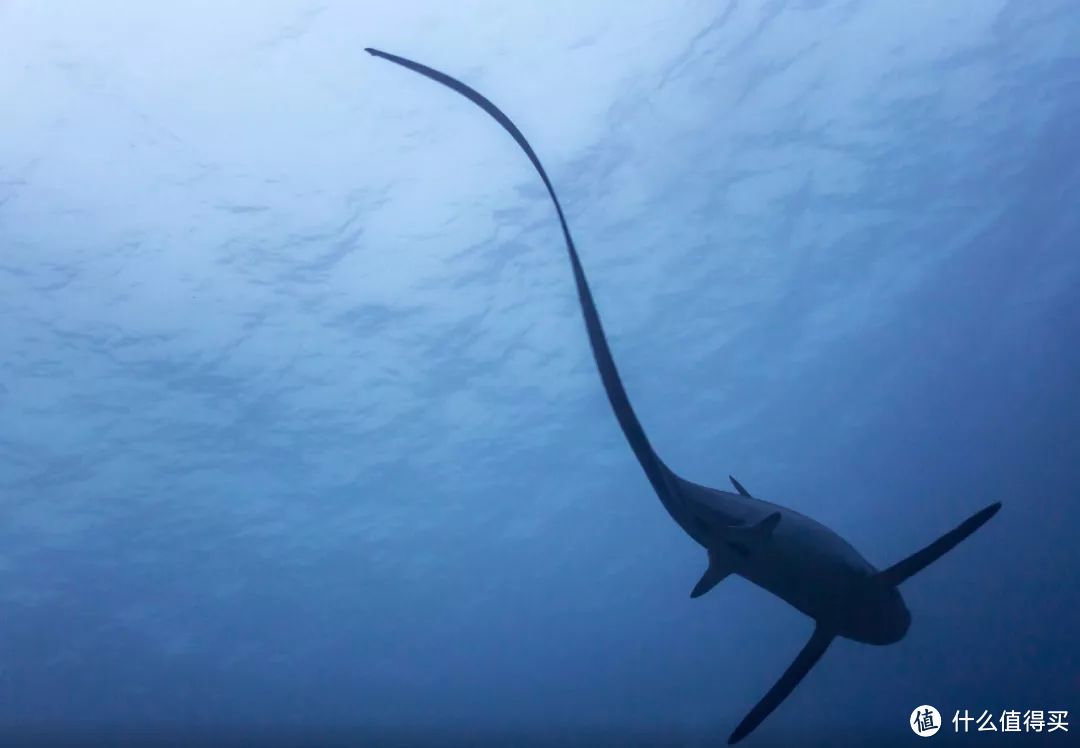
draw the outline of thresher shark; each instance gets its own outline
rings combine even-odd
[[[755,497],[732,477],[733,492],[702,486],[679,476],[668,467],[652,447],[632,407],[618,373],[585,274],[560,203],[540,160],[516,125],[486,97],[451,76],[400,56],[369,48],[367,52],[421,74],[461,94],[493,117],[515,140],[535,168],[550,195],[562,231],[591,348],[602,383],[622,431],[664,508],[681,528],[707,552],[707,569],[689,594],[696,599],[729,576],[738,575],[777,596],[811,618],[816,623],[812,636],[782,676],[733,731],[727,743],[734,744],[752,732],[793,690],[819,660],[836,636],[879,646],[899,642],[907,632],[912,618],[898,587],[977,530],[1000,510],[1000,502],[989,505],[921,550],[883,570],[877,569],[838,534],[804,514]]]

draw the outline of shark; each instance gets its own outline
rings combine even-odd
[[[740,577],[780,598],[814,621],[812,635],[784,673],[728,736],[728,744],[735,744],[751,733],[790,695],[838,637],[872,645],[891,645],[904,638],[913,619],[898,587],[944,555],[990,520],[1001,508],[1000,501],[990,504],[918,551],[884,569],[877,568],[836,532],[802,513],[754,496],[731,475],[732,492],[695,483],[675,473],[656,452],[633,408],[618,371],[586,275],[556,191],[538,156],[514,122],[487,98],[455,78],[420,63],[373,48],[364,49],[370,54],[418,73],[462,95],[493,118],[519,145],[545,186],[560,225],[592,354],[604,389],[622,433],[658,499],[675,523],[706,552],[706,569],[689,594],[697,599],[731,576]]]

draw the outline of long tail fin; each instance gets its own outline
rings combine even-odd
[[[877,575],[880,580],[892,586],[898,585],[938,559],[977,530],[994,516],[1001,508],[1001,502],[995,502],[972,516],[955,528],[924,548],[881,572]]]
[[[514,139],[526,154],[541,178],[553,202],[562,230],[573,271],[578,295],[594,358],[607,395],[622,430],[648,478],[663,500],[670,494],[669,478],[672,474],[652,448],[632,407],[617,370],[576,249],[560,204],[549,178],[531,146],[514,123],[489,100],[473,89],[448,75],[416,62],[371,48],[365,48],[368,53],[395,63],[427,77],[463,95],[493,117]]]

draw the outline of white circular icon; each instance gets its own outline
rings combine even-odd
[[[914,733],[922,737],[929,737],[937,733],[941,726],[941,717],[939,712],[935,707],[928,705],[920,705],[911,714],[909,724]]]

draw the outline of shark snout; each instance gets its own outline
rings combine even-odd
[[[885,645],[894,643],[903,639],[911,625],[911,614],[899,590],[895,587],[889,586],[873,585],[852,605],[845,611],[841,625],[837,627],[840,635],[866,644]]]
[[[910,627],[911,621],[911,614],[898,588],[892,587],[887,598],[886,606],[887,610],[884,616],[884,624],[882,628],[883,644],[889,644],[897,642],[904,638]]]

